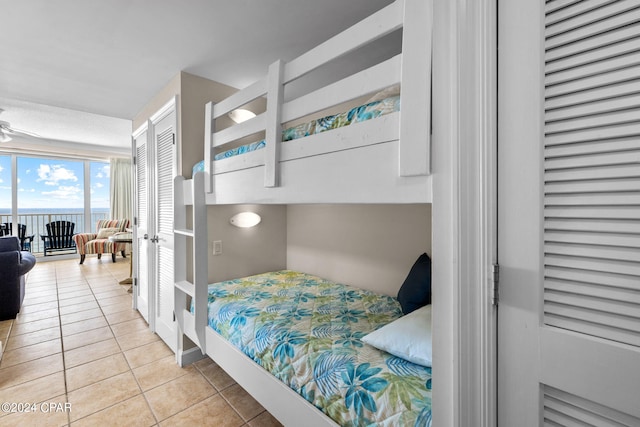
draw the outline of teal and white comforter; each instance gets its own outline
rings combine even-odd
[[[323,132],[329,130],[335,129],[382,116],[394,112],[400,111],[400,96],[393,96],[384,99],[371,102],[353,108],[346,112],[336,114],[313,120],[285,129],[282,133],[282,141],[288,141]],[[263,148],[267,145],[264,140],[258,141],[218,153],[214,156],[214,160],[219,160],[258,150]],[[196,172],[204,171],[204,161],[200,161],[193,167],[192,172],[194,176]]]
[[[400,304],[394,298],[331,282],[311,275],[284,270],[209,285],[209,326],[256,362],[343,426],[431,426],[431,369],[417,365],[378,350],[362,342],[361,337],[401,316]]]

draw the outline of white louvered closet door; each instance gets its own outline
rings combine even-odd
[[[154,203],[155,231],[154,237],[155,253],[155,301],[155,331],[167,344],[175,352],[177,347],[177,338],[175,322],[173,315],[174,309],[174,276],[173,267],[174,263],[173,180],[175,176],[175,159],[176,115],[175,108],[160,117],[153,126],[154,130],[154,137],[155,159],[154,165],[155,173],[155,199]]]
[[[136,184],[135,199],[135,215],[136,220],[134,225],[136,238],[134,251],[135,255],[131,261],[135,264],[135,269],[136,285],[134,288],[134,304],[146,321],[150,323],[149,302],[149,242],[148,238],[149,228],[148,211],[149,199],[149,181],[147,164],[148,160],[148,131],[144,130],[133,138],[135,165],[135,180]]]
[[[530,162],[534,168],[500,165],[499,180],[514,180],[499,187],[502,203],[499,246],[503,295],[499,318],[499,357],[505,370],[499,374],[499,417],[505,426],[525,417],[529,425],[572,426],[640,426],[640,1],[551,0],[533,7],[519,0],[501,11],[499,19],[528,19],[541,27],[525,43],[542,45],[531,49],[506,49],[503,59],[509,65],[521,54],[538,59],[541,65],[528,76],[504,76],[503,87],[519,81],[527,86],[518,94],[503,94],[500,120],[521,124],[520,134],[515,124],[501,125],[504,130],[499,146],[501,162]],[[514,259],[518,244],[531,248],[528,261]],[[529,38],[514,32],[515,26],[502,25],[504,37]],[[530,211],[523,217],[533,220],[528,226],[515,216],[520,209]],[[511,193],[518,191],[527,192],[530,202]],[[535,81],[541,81],[536,94]],[[512,143],[522,151],[506,146]],[[506,65],[501,74],[510,72]]]

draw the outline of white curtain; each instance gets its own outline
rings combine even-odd
[[[127,158],[112,158],[110,162],[110,197],[111,219],[128,219],[132,222],[132,204],[133,190],[132,169],[131,160]]]

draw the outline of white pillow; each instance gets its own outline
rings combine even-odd
[[[363,337],[362,341],[372,346],[413,363],[431,368],[432,360],[431,310],[431,305],[429,304],[414,311],[402,317]]]
[[[106,239],[112,235],[118,232],[119,232],[119,228],[102,228],[98,230],[98,231],[96,239]]]

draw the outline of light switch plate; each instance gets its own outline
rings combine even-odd
[[[222,248],[222,242],[221,240],[217,240],[213,242],[213,255],[221,255],[223,251]]]

